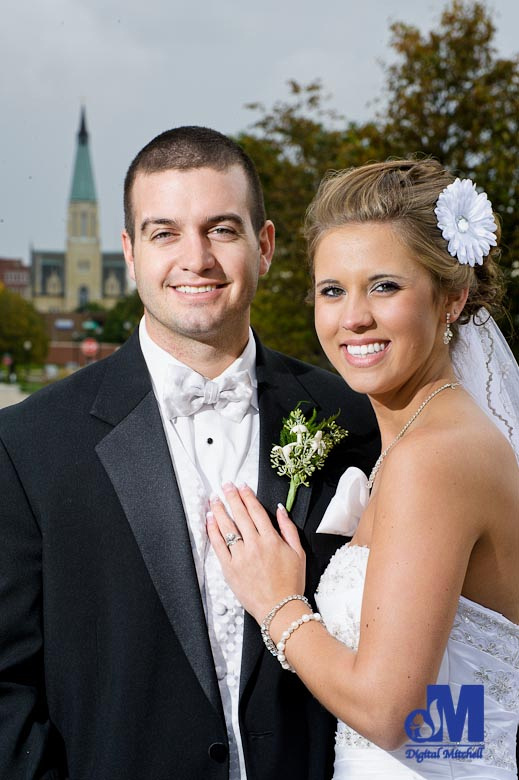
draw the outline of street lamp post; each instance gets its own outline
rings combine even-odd
[[[25,362],[24,360],[25,368],[25,378],[27,382],[29,370],[30,360],[30,355],[32,347],[32,342],[29,340],[25,340],[23,343],[23,347],[25,354]]]

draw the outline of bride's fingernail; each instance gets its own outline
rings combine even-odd
[[[210,503],[216,503],[220,501],[220,497],[216,493],[212,493],[209,498]]]
[[[277,504],[277,508],[280,512],[282,514],[287,517],[288,517],[288,513],[284,505],[281,502]]]
[[[214,524],[215,521],[214,514],[210,511],[206,513],[206,520],[207,524]]]
[[[230,482],[227,482],[222,485],[222,490],[223,488],[224,492],[228,492],[234,490],[235,488],[234,484]]]
[[[249,486],[248,485],[245,481],[238,486],[239,490],[243,490],[248,489]]]

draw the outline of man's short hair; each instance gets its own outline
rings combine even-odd
[[[257,171],[251,159],[237,143],[228,137],[210,128],[195,126],[184,126],[163,132],[150,141],[135,157],[126,174],[124,185],[124,206],[125,228],[133,245],[135,234],[135,230],[132,197],[133,184],[138,173],[150,174],[172,169],[185,170],[207,167],[223,172],[236,164],[245,172],[248,185],[250,218],[254,230],[257,236],[265,223],[266,217],[262,189]]]

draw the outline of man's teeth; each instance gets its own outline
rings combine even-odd
[[[198,293],[209,292],[217,289],[217,285],[192,286],[185,285],[181,285],[176,287],[175,289],[183,293]]]
[[[357,345],[347,345],[347,350],[349,354],[356,356],[362,356],[382,351],[386,348],[388,342],[374,342],[369,344]]]

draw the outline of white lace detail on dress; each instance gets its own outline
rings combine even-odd
[[[481,606],[475,606],[462,597],[460,601],[451,632],[451,639],[460,641],[504,662],[519,670],[519,627],[499,615]]]
[[[438,677],[437,684],[450,684],[453,691],[466,684],[482,684],[484,689],[485,723],[483,758],[463,761],[444,759],[428,766],[426,761],[420,764],[419,777],[451,778],[464,777],[462,765],[471,764],[471,777],[490,777],[494,766],[500,778],[515,778],[515,744],[519,705],[519,627],[499,614],[461,596]],[[353,650],[357,649],[360,630],[360,618],[363,590],[369,552],[369,548],[346,544],[335,553],[321,579],[316,596],[318,607],[330,633]],[[347,770],[342,766],[349,749],[371,750],[380,757],[385,752],[344,723],[338,722],[336,736],[336,757],[341,759],[341,771],[350,778],[351,767]],[[400,761],[399,777],[416,777],[417,766],[406,760],[404,747],[390,754],[390,759]],[[336,766],[336,777],[343,778]]]
[[[333,636],[352,650],[357,650],[360,631],[360,608],[369,553],[369,547],[345,544],[332,557],[329,564],[320,581],[316,596],[321,614],[325,615],[333,602],[339,601],[342,608],[340,613],[325,619],[326,628]],[[375,747],[373,743],[339,720],[336,735],[336,746],[364,748]]]
[[[353,650],[357,650],[360,630],[360,602],[363,590],[366,565],[370,548],[346,544],[333,555],[327,568],[320,581],[316,597],[321,603],[338,600],[342,607],[340,612],[334,612],[326,622],[327,629],[334,637]],[[347,566],[343,564],[347,557]],[[351,597],[354,593],[358,598]]]

